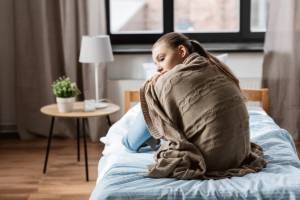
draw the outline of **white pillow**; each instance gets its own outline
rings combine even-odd
[[[154,75],[160,73],[156,71],[157,67],[156,67],[155,63],[143,63],[143,68],[145,80],[151,79],[150,78]],[[216,56],[219,60],[226,64],[227,62],[228,54],[226,53],[227,54],[223,54]]]
[[[223,54],[216,56],[215,57],[217,58],[225,64],[227,63],[228,54],[226,53],[227,54]]]
[[[154,75],[160,73],[156,71],[157,69],[157,65],[156,67],[155,63],[143,63],[142,66],[143,64],[143,68],[145,80],[151,79],[150,78]]]

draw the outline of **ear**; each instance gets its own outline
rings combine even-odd
[[[184,45],[179,45],[178,49],[179,47],[179,53],[182,58],[184,58],[186,56],[187,52],[187,50]]]

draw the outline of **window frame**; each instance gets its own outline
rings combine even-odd
[[[251,0],[240,0],[240,28],[239,32],[201,33],[189,33],[183,32],[183,34],[187,36],[191,39],[195,39],[201,43],[263,43],[265,38],[265,32],[251,32],[250,28],[251,18]],[[109,0],[105,0],[107,33],[110,37],[111,43],[115,45],[130,44],[153,44],[163,35],[170,32],[174,32],[174,0],[163,0],[163,33],[157,33],[125,34],[114,34],[110,32],[110,13]]]

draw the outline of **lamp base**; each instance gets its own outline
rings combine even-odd
[[[95,105],[96,109],[105,108],[109,105],[108,104],[102,103],[95,103]]]

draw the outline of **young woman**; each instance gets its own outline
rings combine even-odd
[[[194,40],[189,40],[189,38],[182,34],[174,32],[163,35],[153,46],[152,51],[152,58],[157,67],[157,71],[160,73],[151,77],[149,81],[153,84],[155,84],[159,77],[167,72],[171,70],[177,65],[182,64],[184,61],[191,53],[196,52],[200,55],[204,57],[209,61],[216,65],[212,65],[213,68],[220,71],[237,86],[242,93],[239,84],[239,80],[235,76],[229,67],[222,63],[215,57],[209,53],[202,47],[200,43]],[[109,145],[115,143],[115,145],[112,145],[102,153],[107,156],[116,152],[120,149],[125,150],[132,152],[137,152],[141,147],[148,146],[146,140],[152,138],[152,136],[148,129],[143,116],[142,111],[140,111],[137,116],[131,128],[126,135],[122,138],[109,138],[103,137],[99,140],[102,142]],[[157,139],[157,146],[166,140],[161,139]],[[120,146],[116,144],[116,142],[120,141],[121,140],[123,145],[121,149]]]
[[[205,50],[198,41],[192,40],[182,34],[174,32],[163,35],[152,47],[152,58],[157,67],[159,74],[155,75],[141,87],[140,96],[142,109],[138,114],[132,126],[128,132],[121,140],[123,150],[132,152],[136,152],[140,148],[149,144],[152,148],[161,143],[162,145],[154,156],[156,164],[148,165],[149,173],[142,176],[151,177],[173,177],[181,179],[199,179],[222,178],[234,176],[240,176],[257,171],[266,166],[266,162],[262,157],[262,148],[250,141],[249,121],[245,103],[247,101],[239,85],[239,81],[227,66]],[[103,151],[103,155],[109,155],[117,151],[118,145],[112,146]],[[114,143],[106,138],[99,139],[106,144]],[[211,122],[202,121],[201,117],[212,118]],[[198,110],[194,112],[190,107],[195,105]],[[205,96],[212,99],[209,106],[209,100],[203,100]],[[188,94],[192,96],[187,101],[184,96]],[[235,122],[228,121],[230,115]],[[198,96],[203,96],[202,104]],[[228,155],[224,154],[228,148]],[[183,94],[186,90],[190,93]],[[194,127],[200,127],[198,131]],[[199,77],[195,74],[200,72]],[[193,102],[192,98],[197,99]],[[184,100],[185,105],[181,104]],[[201,90],[197,91],[201,86]],[[158,81],[161,81],[157,86]]]

